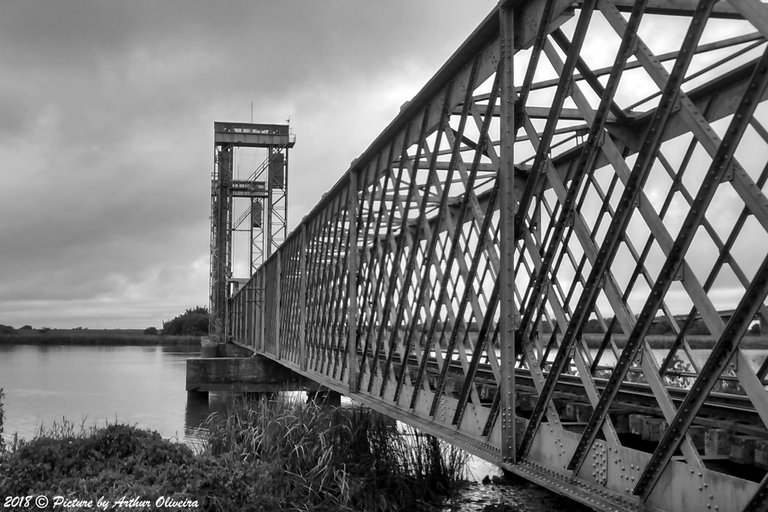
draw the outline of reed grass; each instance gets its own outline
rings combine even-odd
[[[4,433],[4,414],[3,403],[4,395],[3,390],[4,389],[0,388],[0,453],[3,453],[5,450],[5,443],[3,435]]]
[[[280,394],[276,400],[243,401],[233,407],[226,416],[214,415],[207,422],[208,436],[205,448],[211,454],[234,461],[257,461],[282,471],[310,509],[383,511],[396,510],[411,510],[416,506],[425,509],[438,504],[464,481],[467,454],[430,436],[407,427],[401,428],[387,418],[365,408],[328,408]]]
[[[226,415],[212,415],[207,422],[208,437],[195,451],[182,444],[163,439],[158,433],[118,423],[100,427],[64,420],[39,428],[33,440],[16,440],[0,452],[0,496],[35,494],[70,496],[96,501],[101,496],[113,501],[125,495],[154,500],[163,495],[195,501],[196,512],[345,511],[352,512],[434,510],[462,480],[464,454],[427,435],[398,427],[394,422],[365,409],[332,409],[278,395],[277,400],[242,401]],[[146,507],[135,510],[155,510]]]

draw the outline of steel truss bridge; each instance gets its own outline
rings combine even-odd
[[[674,0],[503,1],[378,137],[231,300],[233,338],[298,373],[384,413],[436,435],[510,471],[599,510],[750,511],[768,510],[768,394],[766,390],[768,327],[768,143],[766,91],[768,80],[768,5],[755,0],[706,1]]]

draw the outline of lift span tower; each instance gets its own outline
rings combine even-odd
[[[289,125],[214,122],[214,164],[211,187],[210,290],[210,336],[223,340],[229,336],[229,299],[237,290],[241,281],[247,281],[259,266],[286,237],[287,223],[288,149],[294,146],[295,138],[290,132]],[[253,297],[254,302],[260,302],[260,297]]]

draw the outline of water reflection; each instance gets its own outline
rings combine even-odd
[[[32,438],[40,426],[48,427],[65,419],[78,426],[102,426],[108,423],[120,422],[159,431],[166,438],[184,440],[186,433],[186,399],[185,382],[186,360],[199,355],[199,343],[162,346],[124,346],[0,345],[0,388],[4,389],[5,420],[4,436],[8,441],[16,433],[22,438]]]
[[[185,442],[191,445],[199,445],[204,438],[207,432],[205,424],[209,417],[213,414],[226,415],[227,411],[234,403],[238,395],[227,392],[211,393],[207,396],[205,394],[189,393],[187,397],[184,422]]]

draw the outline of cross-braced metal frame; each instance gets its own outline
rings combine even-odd
[[[547,487],[603,510],[765,510],[768,505],[768,394],[764,386],[768,365],[768,207],[767,52],[768,8],[758,0],[703,1],[541,0],[502,2],[352,166],[233,300],[235,338],[315,381],[434,434]],[[267,297],[263,310],[248,306],[255,293]],[[721,438],[732,440],[723,452]]]

